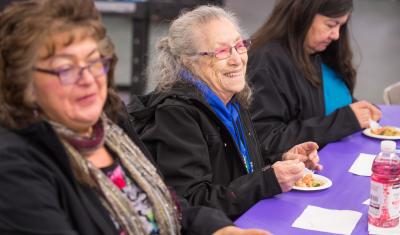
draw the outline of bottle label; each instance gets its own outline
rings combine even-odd
[[[372,180],[371,183],[370,206],[369,207],[369,215],[376,218],[384,218],[388,220],[394,219],[400,216],[400,183],[392,184],[386,184],[378,182]]]

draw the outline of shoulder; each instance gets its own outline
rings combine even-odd
[[[207,106],[206,102],[201,94],[197,89],[192,86],[183,85],[178,83],[176,86],[167,92],[161,93],[162,98],[155,102],[153,102],[153,105],[157,105],[157,109],[174,108],[172,107],[186,109],[195,110],[203,106]]]
[[[7,152],[13,150],[20,150],[26,148],[28,145],[24,139],[23,138],[12,131],[2,127],[0,127],[0,151],[2,155]]]
[[[202,99],[201,95],[194,87],[182,82],[177,82],[173,87],[168,90],[164,91],[154,91],[146,95],[138,96],[132,95],[130,102],[127,106],[127,112],[131,115],[135,115],[143,113],[153,113],[155,109],[164,106],[172,105],[181,106],[185,106],[193,104],[193,100],[200,100]]]
[[[203,119],[208,109],[208,104],[200,97],[195,96],[191,95],[190,96],[184,95],[173,95],[175,96],[170,96],[157,106],[155,113],[160,119],[166,116],[173,118],[178,122],[182,122],[186,120],[186,122],[194,122],[192,121],[199,122]]]
[[[290,56],[289,52],[281,43],[277,42],[270,42],[261,47],[254,50],[250,50],[249,55],[248,69],[250,77],[252,72],[258,72],[263,70],[266,71],[273,71],[279,69],[292,69],[294,65],[293,61]]]
[[[272,81],[281,83],[282,79],[285,80],[299,73],[298,69],[291,57],[288,50],[278,42],[271,42],[266,44],[262,47],[249,53],[248,74],[247,72],[249,78],[253,83],[260,78],[264,80],[268,79]]]
[[[259,48],[255,49],[254,50],[250,49],[249,54],[249,62],[253,62],[259,60],[265,60],[269,61],[278,59],[279,60],[288,60],[289,58],[289,52],[281,43],[277,41],[273,41],[266,44]]]
[[[0,128],[0,173],[1,179],[0,184],[4,184],[13,178],[32,182],[37,180],[52,181],[53,177],[52,171],[50,170],[54,164],[51,164],[52,161],[48,154],[37,145],[28,140],[29,138],[22,135],[17,131],[13,131],[2,128]],[[37,135],[31,138],[37,138]],[[47,144],[52,144],[48,142]]]
[[[61,143],[59,142],[57,137],[47,123],[41,122],[43,123],[34,124],[25,128],[16,130],[11,130],[4,128],[0,128],[0,161],[3,162],[29,162],[30,164],[43,165],[44,162],[53,161],[48,150],[53,151],[52,153],[57,154],[57,156],[61,155],[60,151],[62,150]]]

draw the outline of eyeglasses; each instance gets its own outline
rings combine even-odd
[[[109,70],[111,62],[111,58],[103,58],[96,60],[92,61],[83,67],[79,66],[74,66],[70,68],[62,69],[58,69],[52,70],[35,67],[32,70],[53,75],[58,76],[59,79],[62,85],[67,85],[74,84],[81,79],[84,70],[87,69],[95,79],[96,79],[106,74]]]
[[[236,53],[242,54],[247,52],[251,44],[251,42],[248,38],[247,40],[242,40],[237,43],[236,44],[236,45],[229,47],[224,47],[216,49],[214,52],[199,52],[198,55],[205,56],[211,56],[216,58],[220,60],[226,59],[232,55],[232,48],[236,48],[234,49],[238,52]]]

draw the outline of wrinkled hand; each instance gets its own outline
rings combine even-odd
[[[359,123],[362,128],[368,128],[369,126],[369,119],[375,120],[376,121],[380,120],[380,119],[382,115],[381,111],[375,106],[372,104],[366,101],[360,101],[350,104],[350,107],[354,113]]]
[[[272,234],[268,232],[263,230],[255,229],[243,229],[236,227],[232,226],[228,226],[220,229],[213,233],[212,235],[270,235]]]
[[[279,184],[283,192],[287,192],[287,191],[291,190],[295,182],[302,178],[304,171],[305,167],[304,163],[300,161],[297,159],[294,160],[278,161],[272,165],[273,169]]]
[[[317,151],[319,147],[315,142],[307,142],[300,144],[296,145],[283,154],[283,160],[292,160],[297,159],[305,164],[305,165],[308,169],[315,170],[319,170],[319,171],[323,169],[323,166],[319,164],[319,157]]]

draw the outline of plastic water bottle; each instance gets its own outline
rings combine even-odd
[[[372,167],[371,186],[370,203],[368,213],[368,222],[376,227],[389,228],[397,226],[399,224],[400,210],[400,159],[396,152],[396,143],[393,141],[381,141],[381,151],[375,158]]]

